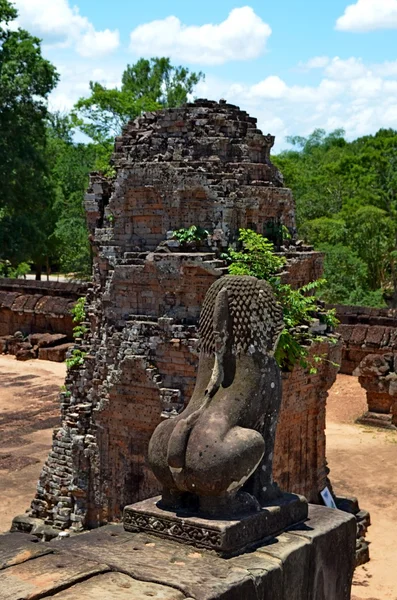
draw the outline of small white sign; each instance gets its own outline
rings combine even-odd
[[[326,487],[320,492],[323,499],[324,503],[327,507],[336,509],[337,507],[331,493],[330,492],[328,488],[329,487]]]

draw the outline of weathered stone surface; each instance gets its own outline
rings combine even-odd
[[[2,570],[0,578],[0,597],[4,600],[33,600],[71,585],[90,576],[108,571],[109,567],[96,561],[86,560],[82,561],[80,557],[69,555],[48,554]]]
[[[105,573],[91,578],[87,581],[74,585],[68,589],[47,597],[56,600],[77,600],[81,599],[88,600],[145,600],[149,597],[159,600],[185,600],[186,596],[175,589],[158,584],[139,581],[121,573]]]
[[[397,311],[393,309],[380,309],[355,306],[331,305],[329,306],[335,308],[340,324],[337,328],[337,332],[341,335],[344,343],[340,373],[351,375],[359,366],[362,360],[370,354],[383,355],[397,350]]]
[[[341,511],[310,505],[308,520],[293,530],[271,539],[249,552],[227,559],[222,558],[211,552],[194,548],[150,535],[123,532],[120,526],[110,526],[39,546],[52,549],[54,554],[28,561],[21,565],[4,569],[0,578],[0,598],[7,600],[32,600],[43,597],[54,597],[60,600],[91,598],[97,592],[97,598],[143,599],[149,596],[169,600],[290,600],[349,600],[354,561],[355,537],[355,520],[353,516]],[[0,547],[4,536],[0,536]]]
[[[73,327],[72,316],[70,310],[78,298],[85,295],[87,287],[85,283],[72,283],[37,281],[18,279],[4,279],[0,279],[0,336],[12,335],[17,331],[22,331],[25,336],[32,333],[57,333],[66,334],[71,341],[72,338]],[[17,352],[7,351],[13,354]]]
[[[160,497],[149,499],[124,508],[123,524],[126,530],[132,532],[140,531],[191,545],[216,551],[220,555],[224,556],[241,551],[264,539],[274,535],[286,529],[295,523],[304,521],[308,513],[306,499],[290,494],[286,494],[276,499],[256,513],[243,514],[238,518],[225,518],[207,519],[188,511],[178,510],[174,511],[161,509]]]
[[[66,358],[67,352],[75,345],[72,343],[65,343],[67,344],[62,344],[58,346],[50,347],[40,347],[38,353],[38,358],[42,360],[47,360],[57,362],[64,362]]]
[[[32,346],[29,342],[25,342],[21,344],[20,348],[16,353],[16,359],[20,361],[28,360],[36,358],[36,353]]]
[[[68,341],[68,337],[66,334],[62,334],[56,333],[58,334],[42,333],[34,333],[27,336],[32,346],[36,346],[37,348],[57,346]]]
[[[331,509],[321,506],[309,505],[309,518],[303,527],[299,526],[291,528],[291,535],[298,535],[311,542],[311,555],[309,565],[310,577],[308,597],[318,600],[331,598],[337,600],[350,600],[351,585],[355,564],[356,535],[357,527],[355,517],[339,510]]]
[[[53,552],[53,550],[47,546],[39,543],[37,537],[23,533],[7,534],[0,535],[0,570],[4,569],[11,566],[16,565],[37,557],[48,554]]]
[[[309,593],[311,575],[310,569],[312,553],[312,549],[309,541],[295,535],[289,533],[285,533],[278,536],[274,541],[262,546],[258,547],[255,554],[264,556],[267,560],[271,559],[280,564],[282,573],[282,583],[284,596],[291,600],[300,600],[311,597]],[[248,568],[250,564],[250,555],[246,555],[246,562]],[[243,557],[239,557],[239,565],[244,565]]]
[[[129,534],[128,542],[124,539],[121,544],[112,544],[105,548],[101,546],[93,546],[90,542],[90,534],[85,534],[85,547],[80,542],[79,549],[75,550],[76,554],[89,560],[95,559],[108,564],[115,570],[119,570],[138,579],[169,585],[198,600],[236,600],[256,598],[256,584],[248,569],[228,560],[220,558],[215,555],[173,542],[142,534]],[[263,560],[260,575],[263,579],[266,575],[266,560]],[[274,562],[268,559],[267,564],[269,571],[274,571]],[[68,546],[68,552],[73,551],[72,539]]]
[[[377,354],[370,354],[363,359],[357,369],[361,386],[366,390],[368,411],[358,419],[359,423],[393,429],[397,426],[397,353],[388,353],[383,355]]]

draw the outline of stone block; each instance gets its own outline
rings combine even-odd
[[[5,569],[11,566],[17,565],[37,557],[45,555],[53,552],[53,550],[47,546],[38,543],[37,537],[28,534],[20,533],[8,533],[0,535],[0,570]]]
[[[158,600],[185,600],[186,596],[174,588],[155,583],[140,581],[122,573],[115,572],[97,575],[85,581],[78,583],[67,589],[47,597],[56,600],[134,600],[145,599],[149,597]]]
[[[299,526],[291,528],[290,534],[302,537],[310,542],[311,546],[310,559],[307,566],[310,573],[308,598],[315,600],[350,600],[352,578],[355,566],[356,532],[356,518],[352,515],[338,510],[316,505],[309,505],[309,518],[303,527]]]
[[[39,348],[38,357],[39,359],[57,362],[64,362],[66,358],[67,353],[70,348],[74,347],[74,343],[66,343],[59,346],[51,347],[43,347]]]
[[[63,334],[38,333],[37,333],[29,334],[29,340],[32,346],[37,346],[38,348],[47,347],[51,347],[59,345],[67,341],[67,335]]]

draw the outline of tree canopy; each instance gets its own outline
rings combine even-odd
[[[194,87],[205,76],[201,73],[190,73],[187,68],[171,65],[170,59],[162,57],[148,60],[141,58],[135,64],[127,66],[122,76],[121,89],[115,88],[109,89],[97,82],[90,82],[91,95],[87,98],[82,98],[76,103],[73,113],[76,125],[95,142],[103,143],[114,139],[120,132],[123,125],[131,119],[136,117],[144,111],[155,110],[166,107],[176,107],[187,101],[188,97],[193,91]]]
[[[322,130],[317,130],[307,138],[295,137],[289,139],[293,149],[281,153],[273,159],[283,173],[286,185],[292,188],[297,206],[297,217],[299,233],[325,254],[325,276],[329,282],[323,293],[326,301],[381,306],[388,300],[396,307],[397,300],[397,131],[391,130],[379,130],[375,135],[366,136],[351,142],[346,141],[343,130],[337,130],[329,134]]]

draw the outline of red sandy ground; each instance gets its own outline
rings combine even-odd
[[[351,600],[397,600],[397,433],[356,425],[353,420],[366,410],[365,394],[355,377],[339,375],[328,399],[327,452],[333,487],[338,495],[357,496],[361,507],[370,511],[373,523],[366,537],[370,540],[371,562],[356,569]],[[17,362],[14,358],[2,355],[0,362],[0,532],[8,530],[13,516],[22,513],[27,509],[35,491],[36,481],[51,444],[52,428],[59,423],[57,393],[64,380],[66,365],[41,361]]]

